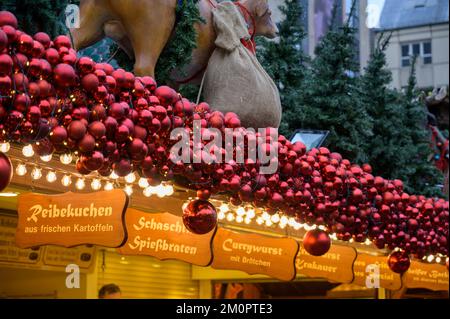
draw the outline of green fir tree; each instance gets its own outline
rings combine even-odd
[[[435,193],[437,180],[435,179],[437,171],[427,160],[430,153],[428,135],[425,129],[426,114],[424,108],[414,101],[415,89],[414,63],[413,65],[408,90],[405,94],[389,88],[392,78],[392,74],[386,67],[386,59],[385,50],[389,44],[390,36],[381,35],[374,52],[371,57],[360,82],[361,88],[361,97],[366,105],[368,113],[373,119],[374,123],[373,131],[374,135],[368,140],[366,152],[375,174],[391,179],[400,179],[405,182],[407,191],[415,193]]]
[[[427,115],[426,108],[423,101],[419,98],[420,94],[417,88],[416,67],[417,56],[413,56],[411,64],[411,70],[407,88],[402,100],[405,115],[404,122],[404,127],[402,131],[411,141],[411,147],[408,154],[408,163],[409,175],[407,181],[408,191],[430,196],[431,195],[442,196],[442,192],[435,186],[443,183],[443,176],[437,169],[432,161],[429,161],[429,157],[432,152],[430,147],[431,137],[431,133],[427,127]]]
[[[282,22],[278,23],[279,32],[278,37],[275,41],[270,41],[264,38],[259,38],[258,41],[257,53],[258,59],[279,88],[283,113],[282,123],[280,129],[281,133],[289,136],[296,128],[296,121],[298,118],[299,104],[303,101],[302,88],[307,72],[306,64],[308,61],[308,57],[302,50],[302,42],[306,35],[302,24],[303,14],[303,10],[298,0],[285,0],[284,5],[279,7],[285,18]]]
[[[298,117],[297,127],[305,129],[311,129],[328,130],[330,133],[325,145],[333,151],[339,152],[345,157],[354,162],[361,163],[369,160],[366,152],[367,142],[373,135],[372,131],[373,125],[371,117],[367,113],[365,104],[360,98],[358,68],[354,59],[354,44],[355,30],[349,23],[355,13],[355,1],[352,7],[348,21],[342,26],[336,26],[336,18],[337,6],[335,5],[332,24],[329,31],[322,39],[315,51],[316,55],[311,64],[311,73],[304,84],[304,100],[301,106],[297,111]]]
[[[66,7],[69,3],[77,3],[77,1],[61,0],[2,0],[0,6],[1,9],[13,12],[16,16],[19,23],[20,29],[31,35],[33,35],[38,32],[47,32],[51,37],[55,37],[58,35],[67,33],[67,29],[64,24],[65,20],[64,12]]]

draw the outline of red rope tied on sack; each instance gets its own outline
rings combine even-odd
[[[242,14],[247,25],[248,31],[250,35],[250,39],[241,39],[241,43],[251,52],[256,55],[256,45],[255,41],[256,29],[256,22],[254,16],[250,13],[248,9],[239,2],[234,2],[234,3],[240,10],[241,14]],[[212,0],[209,0],[210,5],[214,8],[218,7],[213,3],[213,1]]]
[[[242,38],[241,43],[251,52],[255,55],[256,53],[256,45],[255,41],[256,27],[256,22],[254,16],[249,12],[247,8],[240,3],[238,2],[233,3],[239,8],[247,24],[247,27],[250,35],[250,39],[246,39]],[[250,21],[252,23],[249,23],[249,19]]]

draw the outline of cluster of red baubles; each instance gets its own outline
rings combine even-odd
[[[402,181],[373,177],[370,165],[354,165],[340,155],[323,148],[307,151],[302,143],[292,143],[283,136],[274,139],[270,127],[263,134],[251,132],[241,127],[237,114],[212,111],[207,103],[195,104],[183,98],[172,88],[165,86],[158,87],[152,77],[139,77],[105,63],[96,63],[86,57],[78,58],[67,36],[59,36],[52,41],[46,33],[38,33],[32,37],[17,29],[17,21],[11,13],[0,12],[0,141],[32,143],[36,153],[41,156],[57,152],[77,152],[79,159],[75,166],[80,174],[88,174],[96,170],[101,176],[109,176],[113,170],[118,176],[125,176],[134,171],[147,178],[151,186],[178,176],[197,191],[198,199],[205,200],[215,193],[228,193],[232,204],[250,203],[273,214],[278,211],[296,218],[303,223],[323,225],[340,240],[362,242],[369,238],[379,248],[401,248],[406,252],[420,258],[428,254],[448,254],[449,202],[405,194]],[[203,159],[199,164],[174,163],[170,155],[170,150],[175,141],[169,139],[172,128],[182,128],[191,135],[194,120],[201,121],[202,130],[233,128],[235,137],[244,136],[245,149],[234,145],[234,153],[245,152],[245,164],[238,164],[234,161],[215,163],[214,151],[224,154],[226,145],[209,153],[202,151],[192,156]],[[278,171],[270,175],[259,174],[260,163],[247,158],[249,147],[255,144],[267,151],[278,149]],[[215,164],[204,163],[206,158]],[[323,242],[319,235],[316,241]],[[190,147],[194,146],[191,138]]]

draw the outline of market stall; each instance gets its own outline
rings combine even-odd
[[[214,283],[287,282],[321,278],[328,282],[377,289],[376,297],[388,297],[378,290],[394,292],[409,288],[425,288],[432,291],[448,291],[448,200],[406,194],[401,181],[372,176],[370,164],[356,165],[325,148],[307,150],[301,142],[292,143],[271,127],[255,132],[241,127],[241,116],[233,112],[213,111],[214,105],[190,102],[168,86],[159,86],[150,76],[138,77],[121,69],[115,70],[107,63],[96,63],[86,57],[78,58],[68,36],[59,36],[53,41],[45,34],[39,33],[32,37],[18,30],[17,22],[11,13],[0,12],[0,33],[0,181],[2,217],[2,242],[0,273],[5,296],[94,298],[99,286],[112,280],[122,284],[125,297],[212,298]],[[46,280],[43,271],[56,271],[51,277],[58,281],[58,285],[34,283],[40,292],[14,291],[18,277]],[[76,291],[61,283],[62,273],[71,265],[79,266],[84,289]],[[226,137],[207,149],[211,138]],[[241,48],[254,61],[244,42]],[[250,154],[257,151],[261,157],[252,160]],[[264,173],[262,169],[271,167],[276,170]],[[231,159],[219,160],[229,152]],[[253,113],[245,121],[252,121]],[[179,149],[172,151],[178,142]]]

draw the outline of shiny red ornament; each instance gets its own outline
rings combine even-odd
[[[75,84],[76,76],[76,74],[74,68],[67,64],[63,63],[57,65],[54,70],[55,78],[55,80],[60,86],[67,87],[71,86]]]
[[[410,259],[408,254],[403,250],[396,250],[389,255],[388,260],[388,265],[391,270],[396,273],[401,274],[405,272],[409,269],[410,265]]]
[[[96,92],[100,84],[98,77],[94,74],[88,74],[82,78],[81,82],[82,86],[86,91],[91,93]]]
[[[183,213],[183,221],[186,228],[193,233],[200,235],[208,233],[213,230],[214,230],[217,224],[217,213],[215,207],[209,202],[201,199],[192,201],[184,208]]]
[[[155,91],[155,95],[159,100],[162,106],[167,106],[175,102],[177,98],[177,94],[175,90],[167,86],[159,86]]]
[[[8,186],[11,181],[13,174],[12,164],[10,160],[5,154],[0,152],[0,192],[1,192]]]
[[[303,242],[303,246],[306,251],[310,254],[314,256],[321,256],[327,253],[331,246],[331,240],[327,232],[319,229],[315,229],[307,232],[304,237]]]

